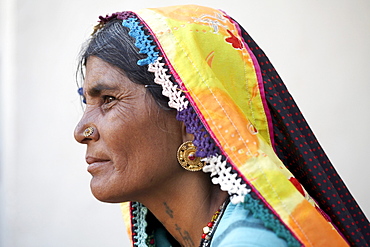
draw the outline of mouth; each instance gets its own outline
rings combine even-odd
[[[93,173],[97,172],[100,169],[105,165],[111,162],[109,159],[96,158],[96,157],[87,156],[86,159],[87,164],[88,162],[88,166],[87,171],[92,174]]]

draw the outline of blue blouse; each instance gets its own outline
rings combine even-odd
[[[286,241],[280,238],[272,231],[266,228],[261,220],[255,218],[249,210],[244,208],[244,203],[235,204],[229,203],[224,212],[214,233],[210,247],[272,247],[270,246],[279,247],[288,247]],[[168,232],[162,228],[156,229],[155,238],[156,246],[163,247],[172,247],[166,236]]]
[[[240,203],[235,205],[231,203],[228,204],[220,221],[212,239],[210,247],[272,247],[270,246],[279,247],[288,247],[286,241],[280,238],[272,231],[266,228],[261,220],[255,218],[249,210],[244,208],[244,204]]]

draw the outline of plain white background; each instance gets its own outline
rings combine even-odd
[[[367,215],[370,215],[370,202],[367,195],[370,171],[368,156],[370,149],[369,113],[370,101],[370,61],[370,2],[366,0],[301,0],[297,1],[279,0],[244,1],[230,0],[226,1],[216,0],[180,1],[158,0],[134,1],[112,0],[101,1],[93,0],[65,1],[43,0],[1,0],[0,7],[0,159],[0,247],[49,247],[74,246],[78,247],[119,246],[128,246],[127,238],[118,205],[103,204],[94,199],[89,190],[90,175],[86,171],[83,146],[76,143],[73,138],[73,130],[82,113],[75,83],[75,74],[78,53],[81,45],[90,33],[99,16],[118,11],[179,4],[195,3],[222,9],[241,23],[266,53],[283,79],[337,170]]]

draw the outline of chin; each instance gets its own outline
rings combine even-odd
[[[107,186],[98,186],[92,182],[91,183],[90,188],[91,186],[91,191],[94,197],[98,200],[102,202],[109,203],[119,203],[129,201],[128,199],[124,199],[126,198],[120,194],[115,193]]]
[[[92,193],[94,197],[98,200],[102,202],[109,203],[120,203],[129,201],[130,200],[125,200],[121,198],[123,197],[118,197],[110,195],[108,195],[104,193],[97,193],[92,190]]]

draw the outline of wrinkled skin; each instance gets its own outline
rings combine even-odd
[[[150,94],[143,85],[136,84],[131,81],[117,68],[94,56],[87,59],[85,80],[83,86],[86,103],[86,109],[75,130],[75,139],[79,142],[87,145],[86,160],[89,164],[88,169],[92,176],[91,185],[92,194],[99,200],[106,202],[121,202],[130,200],[141,201],[149,195],[159,191],[165,191],[171,184],[177,176],[184,172],[178,164],[176,156],[177,149],[183,141],[189,138],[186,134],[182,123],[176,120],[175,111],[165,111],[159,108]],[[93,135],[84,138],[83,132],[89,126],[94,128]]]
[[[178,147],[185,141],[193,140],[193,135],[187,133],[183,123],[176,120],[176,111],[166,111],[160,108],[143,85],[135,84],[126,77],[122,71],[98,58],[92,56],[87,59],[85,81],[83,87],[87,105],[83,116],[75,130],[75,139],[79,142],[87,145],[86,161],[89,165],[87,170],[92,174],[91,187],[92,193],[98,200],[111,203],[130,201],[137,201],[143,203],[163,225],[181,246],[196,246],[199,242],[202,235],[202,230],[217,209],[227,199],[227,193],[220,190],[218,186],[212,184],[208,175],[202,172],[190,172],[180,167],[176,156]],[[87,127],[94,127],[94,132],[86,138],[83,133]]]

